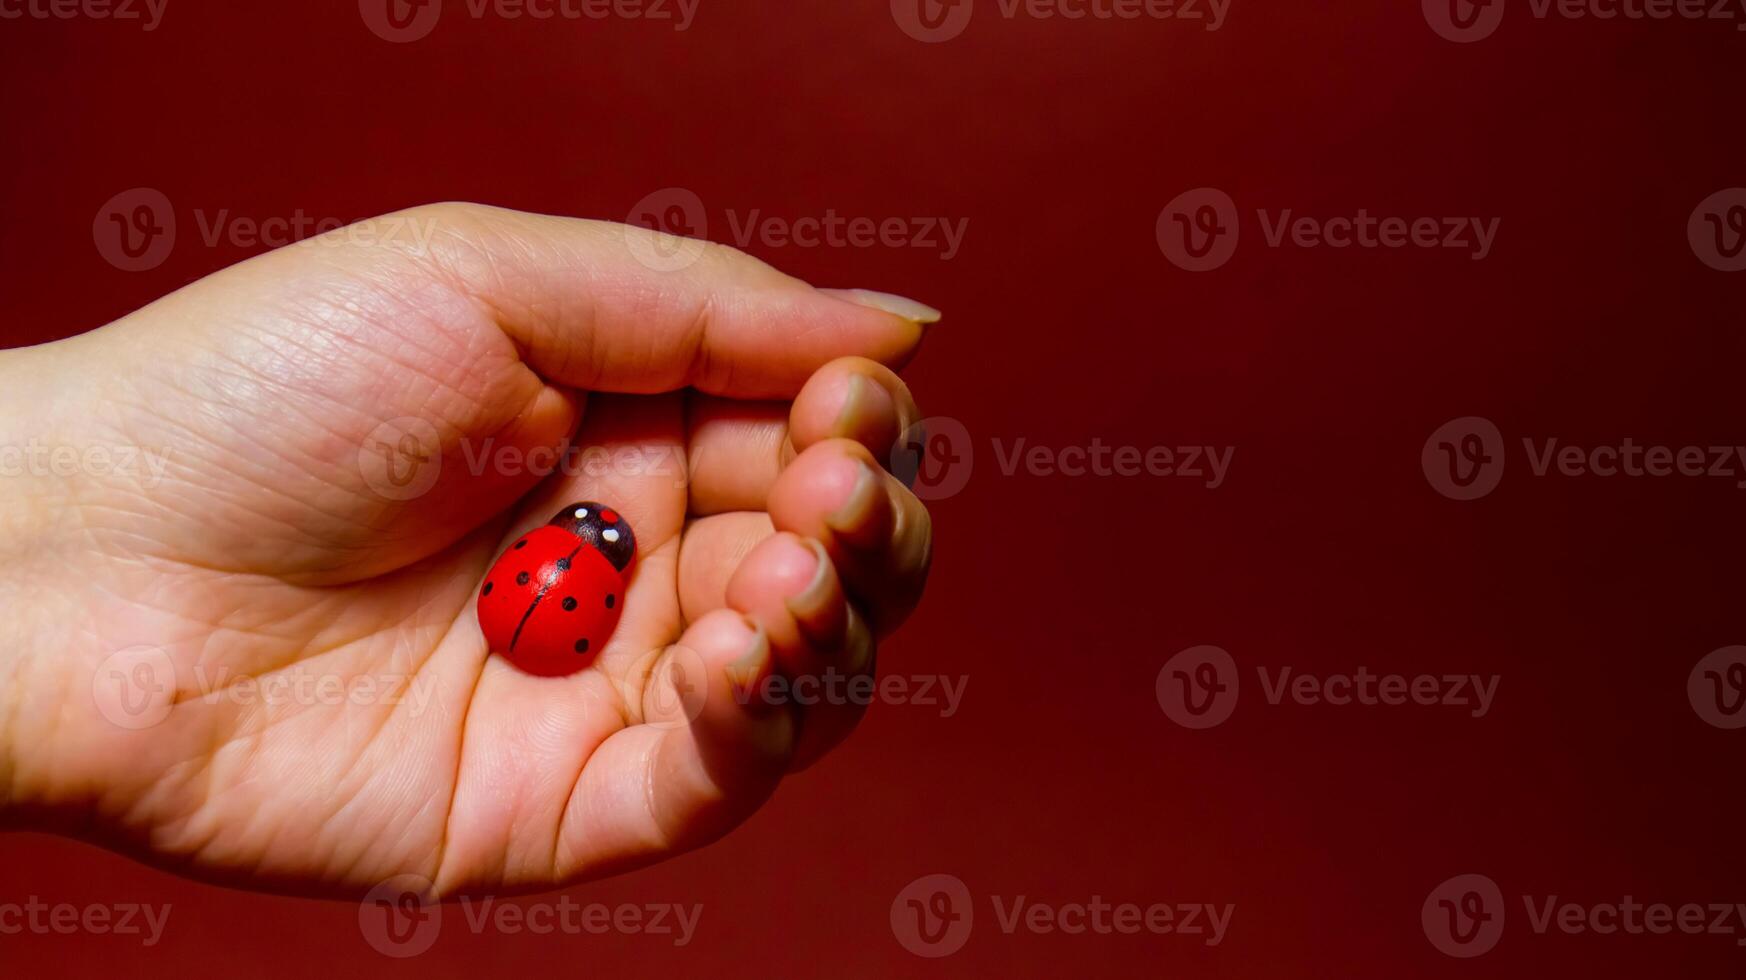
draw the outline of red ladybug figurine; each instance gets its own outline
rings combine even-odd
[[[629,525],[612,509],[591,501],[566,506],[550,523],[519,538],[495,563],[482,585],[477,608],[479,622],[490,647],[530,674],[552,676],[574,673],[590,664],[611,636],[622,612],[629,571],[636,557],[636,543]]]

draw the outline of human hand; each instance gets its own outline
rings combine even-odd
[[[374,242],[346,229],[235,265],[86,336],[0,355],[0,444],[29,448],[0,482],[0,683],[0,821],[79,834],[186,873],[254,888],[357,894],[394,875],[424,876],[435,892],[540,889],[642,865],[720,837],[766,800],[784,773],[815,760],[849,733],[861,713],[854,704],[785,705],[759,695],[766,677],[871,673],[875,641],[902,622],[919,598],[931,553],[927,511],[881,464],[920,413],[897,375],[937,313],[896,296],[817,290],[732,250],[617,225],[443,204],[379,219]],[[640,549],[617,633],[584,670],[559,679],[529,676],[488,651],[473,610],[483,574],[506,544],[579,499],[606,502],[629,519]],[[684,268],[667,272],[634,256],[693,249]],[[545,476],[534,464],[570,444],[572,465]],[[135,446],[151,457],[116,465]]]

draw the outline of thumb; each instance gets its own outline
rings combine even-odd
[[[467,205],[434,206],[443,231],[430,253],[435,266],[496,314],[499,324],[520,347],[528,364],[550,381],[585,389],[648,394],[691,387],[713,394],[745,399],[793,397],[816,369],[841,356],[859,355],[898,367],[916,350],[924,325],[938,321],[939,312],[906,298],[869,290],[819,290],[733,248],[621,224],[545,216]]]

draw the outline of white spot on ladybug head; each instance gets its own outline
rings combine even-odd
[[[584,519],[588,516],[588,510],[585,508],[578,508],[574,513],[574,517],[579,520]]]
[[[602,537],[609,543],[616,543],[619,539],[620,535],[616,529],[609,528],[602,531]]]

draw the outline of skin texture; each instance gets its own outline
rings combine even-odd
[[[894,442],[920,414],[897,375],[937,313],[888,296],[818,290],[730,249],[615,225],[448,204],[417,209],[261,256],[202,280],[104,328],[54,345],[0,353],[0,446],[74,447],[73,467],[12,460],[0,491],[0,822],[79,835],[195,877],[284,892],[356,895],[395,875],[424,878],[432,895],[533,890],[623,871],[714,840],[753,813],[787,773],[817,760],[855,726],[855,705],[771,703],[759,683],[775,674],[872,672],[875,642],[906,618],[920,596],[931,550],[926,510],[886,469]],[[533,678],[488,652],[473,611],[482,575],[504,546],[574,500],[610,501],[634,527],[640,549],[618,630],[588,670],[562,678]],[[435,476],[416,496],[382,480],[381,461],[410,446]],[[168,453],[162,475],[95,464],[92,449]],[[108,693],[131,680],[152,710],[117,721]],[[526,453],[587,447],[556,473],[529,469]]]

